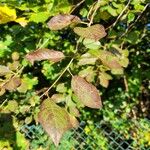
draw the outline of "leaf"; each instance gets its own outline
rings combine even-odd
[[[42,102],[40,110],[38,117],[39,115],[39,121],[45,130],[49,135],[56,146],[58,146],[59,142],[61,138],[64,133],[65,132],[69,129],[75,126],[75,120],[72,120],[72,118],[70,118],[70,116],[66,111],[65,109],[60,107],[54,103],[51,99],[48,99]]]
[[[37,13],[32,13],[29,19],[31,21],[38,23],[42,22],[43,23],[44,22],[49,18],[50,14],[51,13],[45,12],[35,12]]]
[[[11,72],[9,68],[9,67],[1,65],[0,66],[0,76],[6,75],[7,74]]]
[[[63,94],[53,94],[51,97],[52,100],[56,103],[64,102],[65,100],[65,99]]]
[[[97,73],[96,74],[95,70],[93,66],[88,66],[87,68],[83,69],[80,71],[79,71],[78,75],[81,77],[86,79],[86,81],[91,82],[93,82],[95,78]]]
[[[44,49],[39,49],[35,51],[31,52],[26,55],[26,59],[32,63],[33,65],[34,61],[49,60],[53,62],[57,62],[62,60],[64,58],[64,54],[63,53],[59,51],[51,50],[43,48]]]
[[[14,21],[20,24],[21,26],[25,27],[27,25],[28,21],[23,17],[22,18],[18,18]]]
[[[107,88],[109,84],[109,80],[113,79],[112,78],[110,75],[104,72],[102,72],[102,74],[101,72],[99,76],[100,82],[100,83],[103,87]]]
[[[115,17],[119,14],[117,14],[117,10],[111,7],[112,6],[107,6],[107,10],[109,14],[110,12],[110,14]]]
[[[16,89],[21,83],[21,82],[20,78],[16,77],[14,77],[10,79],[3,87],[8,90],[11,91],[17,90]]]
[[[100,99],[99,93],[95,86],[87,82],[86,80],[79,76],[75,76],[72,78],[71,85],[72,89],[77,97],[79,98],[82,103],[86,106],[93,108],[101,108],[102,106],[101,101],[101,97]]]
[[[119,68],[117,69],[112,69],[111,72],[113,74],[120,74],[120,75],[124,73],[123,70],[123,68]]]
[[[6,6],[6,5],[4,6],[0,6],[0,24],[4,24],[9,22],[14,21],[18,23],[22,26],[24,26],[22,27],[26,26],[28,21],[27,20],[26,21],[24,17],[20,18],[17,18],[16,11],[15,9],[12,9]]]
[[[80,116],[79,110],[75,107],[77,106],[69,106],[69,111],[71,115],[78,117]]]
[[[135,17],[134,13],[130,12],[128,15],[128,23],[132,23],[130,22],[134,21]]]
[[[102,62],[102,63],[111,69],[122,69],[121,64],[120,66],[119,61],[117,57],[110,52],[106,51],[101,51],[99,57],[99,58]]]
[[[70,121],[73,128],[77,128],[79,126],[79,122],[77,121],[76,117],[73,116],[69,114]]]
[[[14,9],[12,9],[8,7],[6,5],[4,6],[0,6],[0,24],[4,24],[8,22],[14,21],[17,17],[16,14],[16,10]]]
[[[82,55],[78,63],[79,66],[90,64],[93,64],[91,65],[95,64],[95,63],[98,58],[94,57],[89,53],[86,53]]]
[[[81,21],[80,18],[74,15],[62,14],[58,14],[60,15],[55,16],[50,19],[48,23],[48,27],[52,30],[60,30],[68,26],[73,23],[79,23]]]
[[[86,28],[82,27],[75,27],[74,30],[75,33],[84,38],[96,40],[94,41],[97,41],[106,36],[106,34],[104,26],[103,26],[99,24],[96,24],[94,25]]]
[[[18,109],[18,105],[17,101],[13,100],[9,100],[7,105],[7,109],[12,112],[16,112]]]
[[[84,39],[83,44],[86,48],[93,49],[99,49],[101,44],[100,43],[99,41],[96,41],[92,39]]]

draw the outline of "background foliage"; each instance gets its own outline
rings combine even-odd
[[[20,127],[25,124],[29,125],[38,124],[38,115],[40,106],[43,100],[47,99],[46,89],[53,85],[48,93],[48,97],[52,97],[59,106],[64,107],[73,116],[79,117],[79,123],[83,120],[87,122],[86,132],[92,128],[92,123],[103,120],[109,122],[111,126],[121,133],[123,131],[132,131],[135,139],[140,143],[145,144],[148,148],[150,145],[150,131],[145,132],[141,128],[134,130],[135,126],[129,120],[138,120],[141,125],[148,126],[148,121],[145,121],[145,118],[150,119],[150,102],[149,98],[150,88],[150,71],[149,67],[150,47],[150,14],[148,10],[150,8],[148,0],[131,0],[127,1],[123,0],[103,0],[99,1],[89,0],[82,1],[66,0],[62,1],[58,0],[5,0],[1,0],[0,7],[0,78],[0,108],[1,114],[0,125],[3,126],[3,118],[8,118],[8,128],[4,129],[10,134],[5,136],[0,137],[0,145],[2,148],[6,147],[9,149],[19,148],[26,149],[30,144],[19,131]],[[81,30],[75,32],[75,24],[57,31],[50,30],[47,24],[50,18],[59,14],[71,14],[77,16],[81,19],[82,24],[76,25],[81,28],[98,24],[104,25],[107,35],[98,41],[91,39],[83,39],[78,37],[88,36],[86,30],[80,36]],[[102,109],[93,109],[86,107],[83,108],[83,105],[73,93],[71,86],[71,81],[72,75],[79,75],[97,87],[103,104]],[[39,48],[45,48],[57,50],[63,53],[66,57],[62,61],[55,63],[48,60],[36,61],[32,65],[26,58],[27,54]],[[144,134],[143,140],[139,141],[137,135]],[[96,133],[91,133],[95,138],[97,137]],[[9,124],[13,132],[9,132]],[[90,32],[96,33],[95,29]],[[106,56],[110,56],[109,60]],[[20,140],[17,140],[18,136]],[[59,80],[55,83],[58,78]]]

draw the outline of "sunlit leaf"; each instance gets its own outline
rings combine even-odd
[[[64,58],[64,54],[63,53],[59,51],[51,50],[43,48],[44,49],[39,49],[35,51],[31,52],[26,55],[26,59],[32,63],[33,65],[34,61],[49,60],[53,62],[57,62],[62,60]]]
[[[80,18],[76,17],[78,16],[63,14],[59,14],[59,15],[52,17],[48,23],[48,27],[52,30],[59,30],[64,28],[73,23],[79,23],[81,21]]]
[[[100,43],[99,41],[96,41],[92,39],[84,39],[83,43],[86,48],[93,49],[99,49],[101,44]]]
[[[18,110],[18,105],[17,101],[13,100],[9,100],[7,105],[7,109],[12,112],[14,112]]]
[[[113,74],[123,74],[124,73],[123,68],[115,68],[117,69],[112,69],[111,72]]]
[[[63,94],[53,94],[51,97],[51,98],[55,103],[59,103],[65,101],[65,99]]]
[[[98,56],[99,58],[102,62],[102,63],[111,69],[121,69],[122,68],[120,64],[119,65],[119,61],[117,57],[114,56],[116,55],[114,55],[110,52],[106,51],[102,51],[99,53],[102,53]]]
[[[107,88],[109,84],[109,80],[113,79],[112,78],[110,75],[104,72],[102,72],[102,74],[101,72],[99,76],[100,82],[100,83],[103,87]]]
[[[51,13],[45,12],[39,12],[37,13],[32,13],[29,19],[29,21],[32,21],[38,23],[42,22],[43,23],[44,22],[49,18],[50,14]]]
[[[22,18],[18,18],[14,21],[20,24],[21,26],[25,27],[27,25],[28,21],[23,17]]]
[[[70,122],[73,128],[77,128],[79,125],[79,123],[77,119],[75,119],[77,118],[69,114]]]
[[[89,82],[93,82],[96,76],[96,73],[93,66],[89,66],[86,68],[81,70],[78,74],[80,77],[84,78]]]
[[[101,100],[99,93],[95,86],[89,83],[84,79],[83,78],[78,76],[74,76],[72,79],[71,84],[72,89],[77,97],[79,98],[82,103],[86,106],[93,108],[100,108],[102,107]]]
[[[95,64],[95,63],[98,58],[97,58],[93,56],[89,53],[84,53],[86,54],[83,54],[79,60],[78,65],[82,66],[83,65],[91,64]]]
[[[7,74],[11,72],[9,68],[9,67],[1,65],[0,66],[0,76],[6,75]]]
[[[17,90],[16,89],[21,83],[21,82],[20,78],[16,77],[14,77],[10,79],[3,87],[8,90],[11,91]]]
[[[70,118],[70,116],[66,111],[65,109],[60,107],[53,102],[53,100],[49,99],[46,100],[42,102],[39,114],[39,121],[45,130],[49,135],[57,147],[61,138],[64,133],[65,132],[69,129],[75,126],[76,122],[74,119]]]
[[[2,96],[5,92],[6,91],[5,88],[0,88],[0,96]]]
[[[28,21],[23,17],[24,18],[17,18],[16,11],[15,9],[12,9],[6,6],[6,5],[4,6],[0,6],[0,24],[4,24],[9,22],[14,21],[18,23],[22,26],[24,26],[22,27],[26,26]]]
[[[13,21],[17,18],[16,14],[16,10],[14,9],[12,9],[6,6],[6,5],[4,6],[0,6],[0,24],[2,24]]]
[[[99,24],[94,24],[96,25],[93,25],[89,27],[83,28],[85,27],[75,27],[74,30],[75,33],[84,38],[91,39],[95,40],[95,41],[99,40],[104,37],[106,36],[106,34],[104,26],[103,26]]]
[[[72,114],[74,116],[79,117],[80,115],[79,110],[74,106],[71,107],[70,105],[69,110],[70,114]]]

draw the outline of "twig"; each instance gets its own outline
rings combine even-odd
[[[107,30],[112,27],[114,27],[121,17],[125,11],[128,7],[131,1],[132,0],[129,0],[127,4],[124,8],[120,14],[117,18],[115,22],[107,28],[105,29]]]
[[[90,22],[90,16],[92,12],[93,8],[96,3],[97,2],[94,2],[91,7],[87,15],[87,18]]]
[[[52,88],[59,80],[68,69],[73,61],[74,59],[74,57],[73,57],[65,68],[59,76],[47,90],[40,96],[41,99],[44,95],[48,95],[48,93]],[[77,42],[75,52],[76,53],[78,49],[79,43],[80,42]]]
[[[19,74],[24,68],[24,66],[22,66],[15,74],[14,72],[14,76],[13,74],[9,79],[7,79],[1,86],[2,89],[4,85],[8,83],[8,82]]]
[[[129,90],[127,80],[125,74],[123,77],[124,79],[124,83],[126,92],[130,91]]]
[[[51,89],[59,80],[70,66],[74,58],[72,58],[68,64],[59,76],[47,90],[39,97],[41,98],[48,93]]]
[[[100,0],[98,0],[96,4],[95,9],[92,15],[89,23],[88,26],[92,26],[91,25],[93,22],[94,17],[97,11],[100,6],[100,4],[99,6]]]
[[[141,17],[144,12],[150,4],[149,2],[148,4],[146,4],[142,12],[141,13],[132,24],[130,24],[128,28],[126,30],[124,34],[121,34],[123,35],[119,38],[123,38],[121,37],[125,36],[125,33],[126,35],[128,31],[132,29],[132,28],[135,24]]]
[[[84,0],[82,0],[82,1],[75,5],[74,9],[73,7],[72,10],[71,9],[70,14],[78,7],[83,3],[86,1]]]
[[[51,37],[50,37],[37,49],[43,48],[45,44],[49,41]]]
[[[70,74],[73,78],[73,75],[68,67],[67,71],[70,73]]]
[[[7,99],[6,98],[0,106],[1,109],[2,107],[8,100],[9,99]]]

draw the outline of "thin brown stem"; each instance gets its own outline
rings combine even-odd
[[[72,7],[72,11],[71,9],[70,14],[83,3],[86,1],[84,0],[82,0],[82,1],[75,5],[73,9]]]
[[[89,23],[88,26],[92,26],[90,25],[93,24],[93,21],[97,11],[100,6],[100,4],[99,6],[100,0],[98,0],[95,6],[95,7],[94,11],[92,15]]]
[[[126,92],[128,92],[129,91],[128,84],[127,80],[125,74],[123,78],[124,78],[124,83]]]
[[[64,74],[69,68],[74,59],[74,57],[73,57],[68,64],[64,69],[59,76],[47,90],[40,96],[41,99],[44,95],[48,95],[48,93],[54,86]],[[75,55],[78,49],[79,43],[80,42],[77,42],[75,50],[75,54],[74,52]]]
[[[128,7],[131,1],[132,0],[129,0],[127,4],[124,8],[120,14],[117,18],[115,22],[107,28],[105,29],[108,30],[109,28],[113,28],[117,23],[121,17]]]
[[[142,12],[141,13],[132,24],[130,24],[128,28],[126,30],[124,34],[121,34],[123,35],[119,38],[121,38],[127,34],[134,26],[136,22],[140,19],[142,15],[150,4],[149,2],[148,4],[146,4]]]

